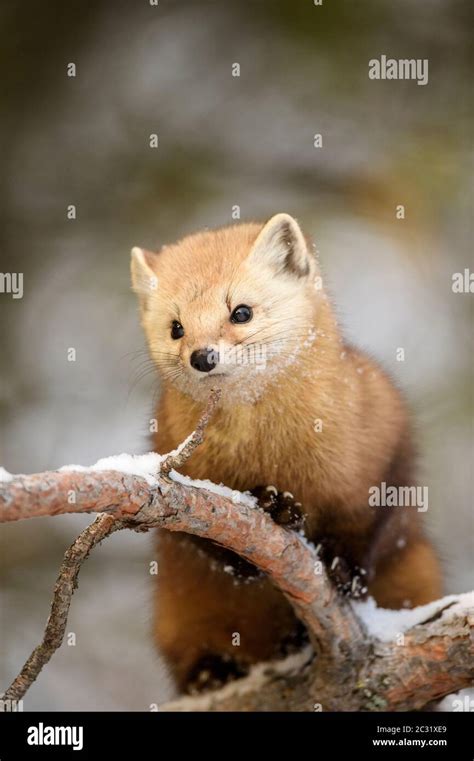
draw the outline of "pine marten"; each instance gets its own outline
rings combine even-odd
[[[366,586],[378,605],[387,608],[415,607],[441,596],[440,572],[436,553],[422,531],[418,508],[373,506],[368,495],[373,486],[400,487],[414,484],[414,457],[407,406],[391,380],[373,360],[344,341],[323,283],[315,252],[294,217],[279,212],[265,224],[240,224],[191,235],[155,253],[135,248],[132,252],[132,282],[141,304],[141,316],[149,350],[161,378],[162,390],[157,412],[158,428],[153,444],[160,454],[175,449],[195,427],[212,388],[221,388],[221,399],[201,445],[182,469],[193,478],[208,479],[242,491],[256,489],[262,504],[285,516],[291,499],[304,517],[304,530],[308,538],[322,547],[330,568],[340,563],[351,574],[365,574]],[[187,535],[161,531],[158,540],[159,562],[154,623],[155,640],[181,689],[191,691],[246,672],[251,663],[280,656],[298,639],[300,628],[288,602],[257,569],[212,542]],[[281,496],[287,507],[277,508]]]

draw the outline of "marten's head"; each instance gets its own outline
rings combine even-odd
[[[132,251],[132,285],[140,300],[142,321],[151,355],[164,381],[199,400],[205,399],[212,387],[221,387],[224,394],[238,397],[243,401],[253,401],[258,397],[268,381],[290,366],[315,338],[314,318],[321,283],[314,253],[309,247],[296,220],[287,214],[281,213],[272,217],[265,225],[245,224],[193,234],[154,253],[136,247]]]

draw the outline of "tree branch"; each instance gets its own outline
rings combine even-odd
[[[194,534],[211,540],[234,551],[263,570],[289,600],[298,616],[307,626],[316,656],[294,675],[284,678],[279,673],[255,690],[241,693],[247,680],[239,680],[231,697],[213,692],[208,709],[231,710],[313,710],[316,703],[326,710],[405,710],[419,708],[434,699],[467,686],[474,681],[473,648],[474,604],[467,611],[455,604],[433,620],[414,627],[406,633],[403,648],[393,642],[382,642],[369,635],[350,604],[336,592],[320,564],[315,550],[300,535],[276,525],[267,514],[243,500],[237,505],[218,490],[203,489],[198,482],[182,483],[175,481],[171,470],[181,466],[203,439],[205,427],[218,401],[214,393],[195,432],[173,453],[161,460],[160,472],[147,479],[129,473],[92,470],[49,472],[0,481],[0,522],[40,516],[100,511],[101,516],[81,534],[66,554],[55,588],[51,611],[43,641],[34,651],[4,697],[14,699],[23,695],[63,639],[70,602],[80,567],[89,552],[102,538],[120,528],[146,531],[155,527]]]
[[[422,709],[431,702],[474,684],[474,600],[467,609],[461,595],[459,602],[447,608],[440,618],[429,623],[415,626],[406,633],[403,644],[381,642],[373,639],[365,657],[365,664],[360,656],[354,661],[348,661],[341,681],[324,682],[325,674],[321,674],[318,659],[311,656],[307,649],[282,661],[256,665],[247,677],[231,683],[216,691],[197,696],[183,697],[159,707],[161,711],[307,711],[329,710],[350,711],[413,711]]]
[[[238,505],[217,493],[201,488],[184,485],[167,478],[158,478],[156,485],[150,486],[141,478],[113,471],[87,472],[66,471],[20,476],[13,481],[0,483],[0,520],[17,520],[28,517],[99,511],[123,522],[129,528],[144,530],[157,527],[194,534],[214,541],[233,550],[266,572],[291,601],[299,615],[317,636],[319,647],[331,652],[342,633],[349,646],[363,637],[363,629],[350,608],[329,582],[324,571],[315,574],[317,556],[299,535],[278,526],[260,509],[243,504]],[[76,501],[70,505],[67,497],[73,491]]]

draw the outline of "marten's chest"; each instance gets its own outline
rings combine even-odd
[[[274,485],[280,492],[288,491],[302,504],[305,512],[314,512],[327,506],[350,503],[362,496],[366,501],[368,484],[363,477],[364,470],[358,461],[360,449],[351,434],[347,419],[341,422],[328,415],[311,410],[297,398],[290,408],[276,404],[262,410],[249,406],[234,410],[219,410],[207,428],[204,442],[183,467],[183,472],[193,478],[210,480],[240,491],[248,490],[260,485]],[[159,431],[154,441],[156,450],[162,453],[176,448],[195,427],[199,415],[178,411],[168,404],[163,407],[159,419]]]
[[[192,478],[209,479],[240,491],[250,490],[257,486],[274,485],[280,492],[290,492],[296,500],[302,503],[305,512],[314,512],[326,505],[332,505],[344,502],[347,494],[353,495],[355,487],[354,478],[345,468],[343,456],[330,460],[331,446],[326,447],[321,439],[314,441],[315,434],[306,438],[300,431],[290,431],[278,440],[278,434],[270,431],[262,436],[255,434],[251,437],[240,437],[228,430],[225,436],[210,428],[203,443],[184,466],[183,471]]]

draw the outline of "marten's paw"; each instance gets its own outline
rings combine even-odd
[[[217,689],[228,683],[244,676],[249,672],[246,669],[238,664],[229,656],[207,655],[200,658],[191,670],[186,683],[186,691],[190,694],[197,694],[203,692]]]
[[[317,549],[319,557],[325,564],[328,575],[340,594],[344,596],[356,599],[364,599],[367,595],[367,575],[366,570],[356,565],[352,565],[340,556],[328,557],[322,545],[318,545]]]
[[[293,529],[302,529],[305,521],[302,511],[302,505],[294,499],[293,495],[289,492],[280,492],[273,486],[259,486],[252,489],[251,493],[257,498],[259,507],[269,513],[274,522],[279,525]]]

